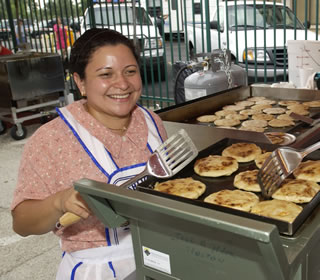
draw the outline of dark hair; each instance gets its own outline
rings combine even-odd
[[[132,41],[120,33],[114,30],[97,28],[93,28],[84,32],[75,42],[72,47],[71,51],[69,67],[70,73],[78,73],[81,79],[85,79],[85,69],[92,55],[97,49],[101,47],[110,45],[114,46],[122,44],[128,47],[132,52],[132,53],[139,64],[139,55]]]

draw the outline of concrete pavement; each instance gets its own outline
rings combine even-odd
[[[14,233],[12,229],[12,220],[10,210],[10,206],[14,189],[15,187],[19,163],[23,147],[28,138],[18,141],[12,139],[8,130],[6,134],[0,136],[0,184],[1,188],[0,205],[0,280],[48,280],[55,279],[55,275],[61,258],[61,251],[58,242],[58,238],[51,233],[45,235],[37,236],[22,237]],[[39,124],[35,124],[26,126],[29,137],[39,126]]]

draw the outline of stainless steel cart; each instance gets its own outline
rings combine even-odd
[[[275,225],[201,207],[178,201],[141,192],[122,189],[113,185],[83,179],[75,183],[75,188],[79,191],[93,211],[104,224],[110,227],[120,226],[129,220],[133,239],[135,258],[137,269],[137,280],[143,279],[154,280],[191,280],[200,279],[204,280],[215,279],[219,280],[232,279],[287,280],[320,279],[320,265],[318,259],[318,254],[320,247],[320,211],[319,206],[293,237],[282,236]]]
[[[127,190],[111,185],[86,179],[82,179],[74,183],[75,189],[79,191],[97,217],[108,227],[118,227],[129,221],[132,234],[135,258],[137,268],[136,279],[157,280],[257,279],[262,280],[315,280],[320,279],[320,264],[318,256],[320,248],[320,218],[319,193],[317,196],[314,207],[294,229],[295,223],[288,224],[283,228],[282,223],[263,218],[253,217],[244,212],[240,215],[240,211],[223,207],[205,207],[204,202],[194,203],[187,199],[180,199],[171,195],[162,195],[158,192],[139,187],[137,191]],[[193,120],[197,115],[214,111],[227,104],[251,96],[269,96],[279,99],[314,100],[319,99],[319,92],[309,91],[246,87],[227,91],[219,95],[204,98],[163,110],[159,114],[165,123],[168,134],[174,133],[179,128],[185,128],[201,152],[215,143],[227,138],[267,143],[264,133],[238,131],[196,124]],[[308,126],[297,124],[289,131],[296,135],[295,147],[304,147],[320,139],[320,125]],[[314,110],[313,116],[318,116],[318,110]],[[286,229],[292,227],[293,231],[288,233]],[[319,151],[314,158],[320,159]],[[214,186],[216,181],[212,180]]]
[[[61,58],[58,54],[36,53],[22,53],[0,57],[0,134],[4,133],[6,129],[4,121],[14,124],[11,130],[11,135],[14,139],[19,140],[26,137],[27,129],[21,124],[25,121],[41,117],[45,118],[47,116],[54,113],[54,108],[62,105],[66,99],[66,90],[64,78],[64,73]]]

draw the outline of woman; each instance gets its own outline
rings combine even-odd
[[[19,19],[15,28],[16,39],[18,47],[21,44],[25,44],[26,42],[26,38],[25,34],[24,23],[22,19]]]
[[[167,136],[160,118],[152,112],[135,105],[141,94],[142,84],[139,71],[138,56],[130,40],[116,31],[95,28],[87,31],[74,43],[71,53],[70,69],[81,95],[87,97],[58,110],[60,118],[55,119],[39,128],[31,137],[25,147],[19,171],[17,186],[12,204],[13,228],[20,235],[42,234],[52,231],[61,238],[61,247],[65,252],[56,279],[124,279],[135,270],[135,266],[130,232],[128,227],[112,229],[104,227],[100,221],[91,213],[86,204],[72,186],[74,181],[84,177],[95,180],[119,185],[142,171],[148,158]],[[65,212],[71,212],[81,217],[81,221],[65,228],[55,229],[56,223]]]
[[[60,17],[57,18],[57,22],[53,27],[53,28],[55,35],[56,45],[56,49],[61,52],[62,56],[65,57],[66,50],[67,44],[67,32],[66,27],[63,26],[62,21]]]

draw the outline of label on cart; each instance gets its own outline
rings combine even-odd
[[[158,270],[166,273],[171,274],[170,257],[169,255],[149,248],[144,246],[142,246],[143,255],[144,265]]]

